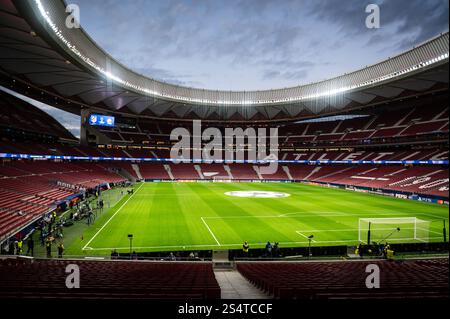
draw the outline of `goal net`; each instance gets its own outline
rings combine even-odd
[[[376,242],[376,243],[409,241],[428,242],[429,240],[429,234],[430,222],[413,217],[405,217],[403,218],[360,218],[358,225],[358,238],[359,242],[367,242],[369,234],[369,228],[370,230],[370,239],[371,243]]]

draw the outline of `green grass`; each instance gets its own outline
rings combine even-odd
[[[314,233],[314,241],[312,245],[320,246],[329,245],[352,245],[358,243],[358,218],[379,218],[416,217],[422,220],[430,221],[429,234],[431,241],[442,241],[442,219],[448,220],[448,207],[361,193],[301,184],[276,183],[198,183],[146,183],[136,185],[134,195],[126,195],[109,210],[98,217],[94,224],[83,229],[83,239],[79,236],[73,236],[74,240],[66,246],[66,255],[102,255],[109,254],[113,248],[123,252],[129,252],[129,241],[126,234],[134,234],[133,247],[135,251],[158,251],[224,249],[240,248],[244,240],[248,241],[252,247],[263,247],[267,241],[278,241],[282,247],[308,246],[307,236]],[[280,198],[242,198],[227,196],[225,192],[242,190],[271,191],[289,193],[290,197]],[[373,232],[373,241],[379,240],[386,234]],[[411,237],[406,228],[401,231],[404,237]],[[392,240],[414,242],[414,239]]]

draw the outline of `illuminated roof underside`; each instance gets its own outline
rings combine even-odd
[[[103,110],[156,118],[177,119],[199,118],[209,120],[225,120],[229,121],[252,120],[256,121],[297,119],[335,113],[344,110],[360,107],[376,101],[404,96],[405,92],[422,92],[438,87],[448,87],[449,36],[448,32],[397,56],[360,70],[325,81],[289,88],[250,92],[217,91],[184,87],[161,82],[135,73],[108,55],[81,29],[69,29],[65,27],[66,14],[64,0],[35,0],[23,2],[5,0],[0,3],[0,17],[3,26],[0,30],[0,69],[11,76],[70,102],[72,109],[60,102],[57,106],[75,113],[79,111],[79,107],[90,107],[99,111]],[[15,45],[12,39],[20,44]]]

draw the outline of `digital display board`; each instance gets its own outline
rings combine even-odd
[[[167,162],[184,161],[192,163],[213,163],[215,160],[207,159],[184,159],[186,160],[169,158],[143,158],[121,157],[103,157],[81,156],[46,155],[23,154],[7,153],[0,153],[0,158],[11,158],[34,159],[44,159],[55,160],[59,159],[66,160],[72,160],[121,161],[157,162]],[[450,161],[446,160],[394,160],[390,161],[364,160],[350,160],[346,161],[330,160],[271,160],[275,162],[290,164],[371,164],[384,165],[393,164],[410,165],[408,164],[417,165],[448,165]],[[264,160],[252,160],[254,161],[246,160],[245,161],[239,160],[217,160],[216,163],[249,163],[266,164],[270,161]]]
[[[111,116],[102,115],[98,114],[91,114],[89,117],[89,125],[94,126],[99,126],[114,127],[115,125],[115,117]]]

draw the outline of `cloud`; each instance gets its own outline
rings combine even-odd
[[[108,0],[104,1],[78,0],[81,10],[81,24],[93,38],[114,57],[131,68],[147,75],[170,83],[216,89],[235,89],[242,90],[284,87],[319,80],[360,68],[394,55],[448,29],[448,0],[371,0],[381,7],[381,29],[370,30],[365,27],[366,12],[365,8],[368,3],[360,0],[230,0],[226,1],[212,0]],[[303,61],[312,61],[314,65],[299,66]]]
[[[308,74],[307,70],[284,71],[274,70],[266,70],[268,71],[264,72],[263,77],[265,79],[274,80],[272,79],[277,79],[300,80],[306,78]]]
[[[367,29],[365,26],[365,19],[369,13],[365,13],[365,7],[370,3],[358,0],[340,0],[338,6],[331,1],[321,0],[314,0],[308,10],[310,14],[338,28],[339,32],[345,37],[349,38],[356,37],[358,38],[365,37],[370,40],[365,43],[372,43],[377,40],[383,41],[390,45],[399,49],[406,49],[411,47],[443,32],[448,31],[448,24],[449,4],[448,0],[429,0],[425,1],[421,0],[378,0],[370,2],[380,5],[380,17],[381,29]]]

